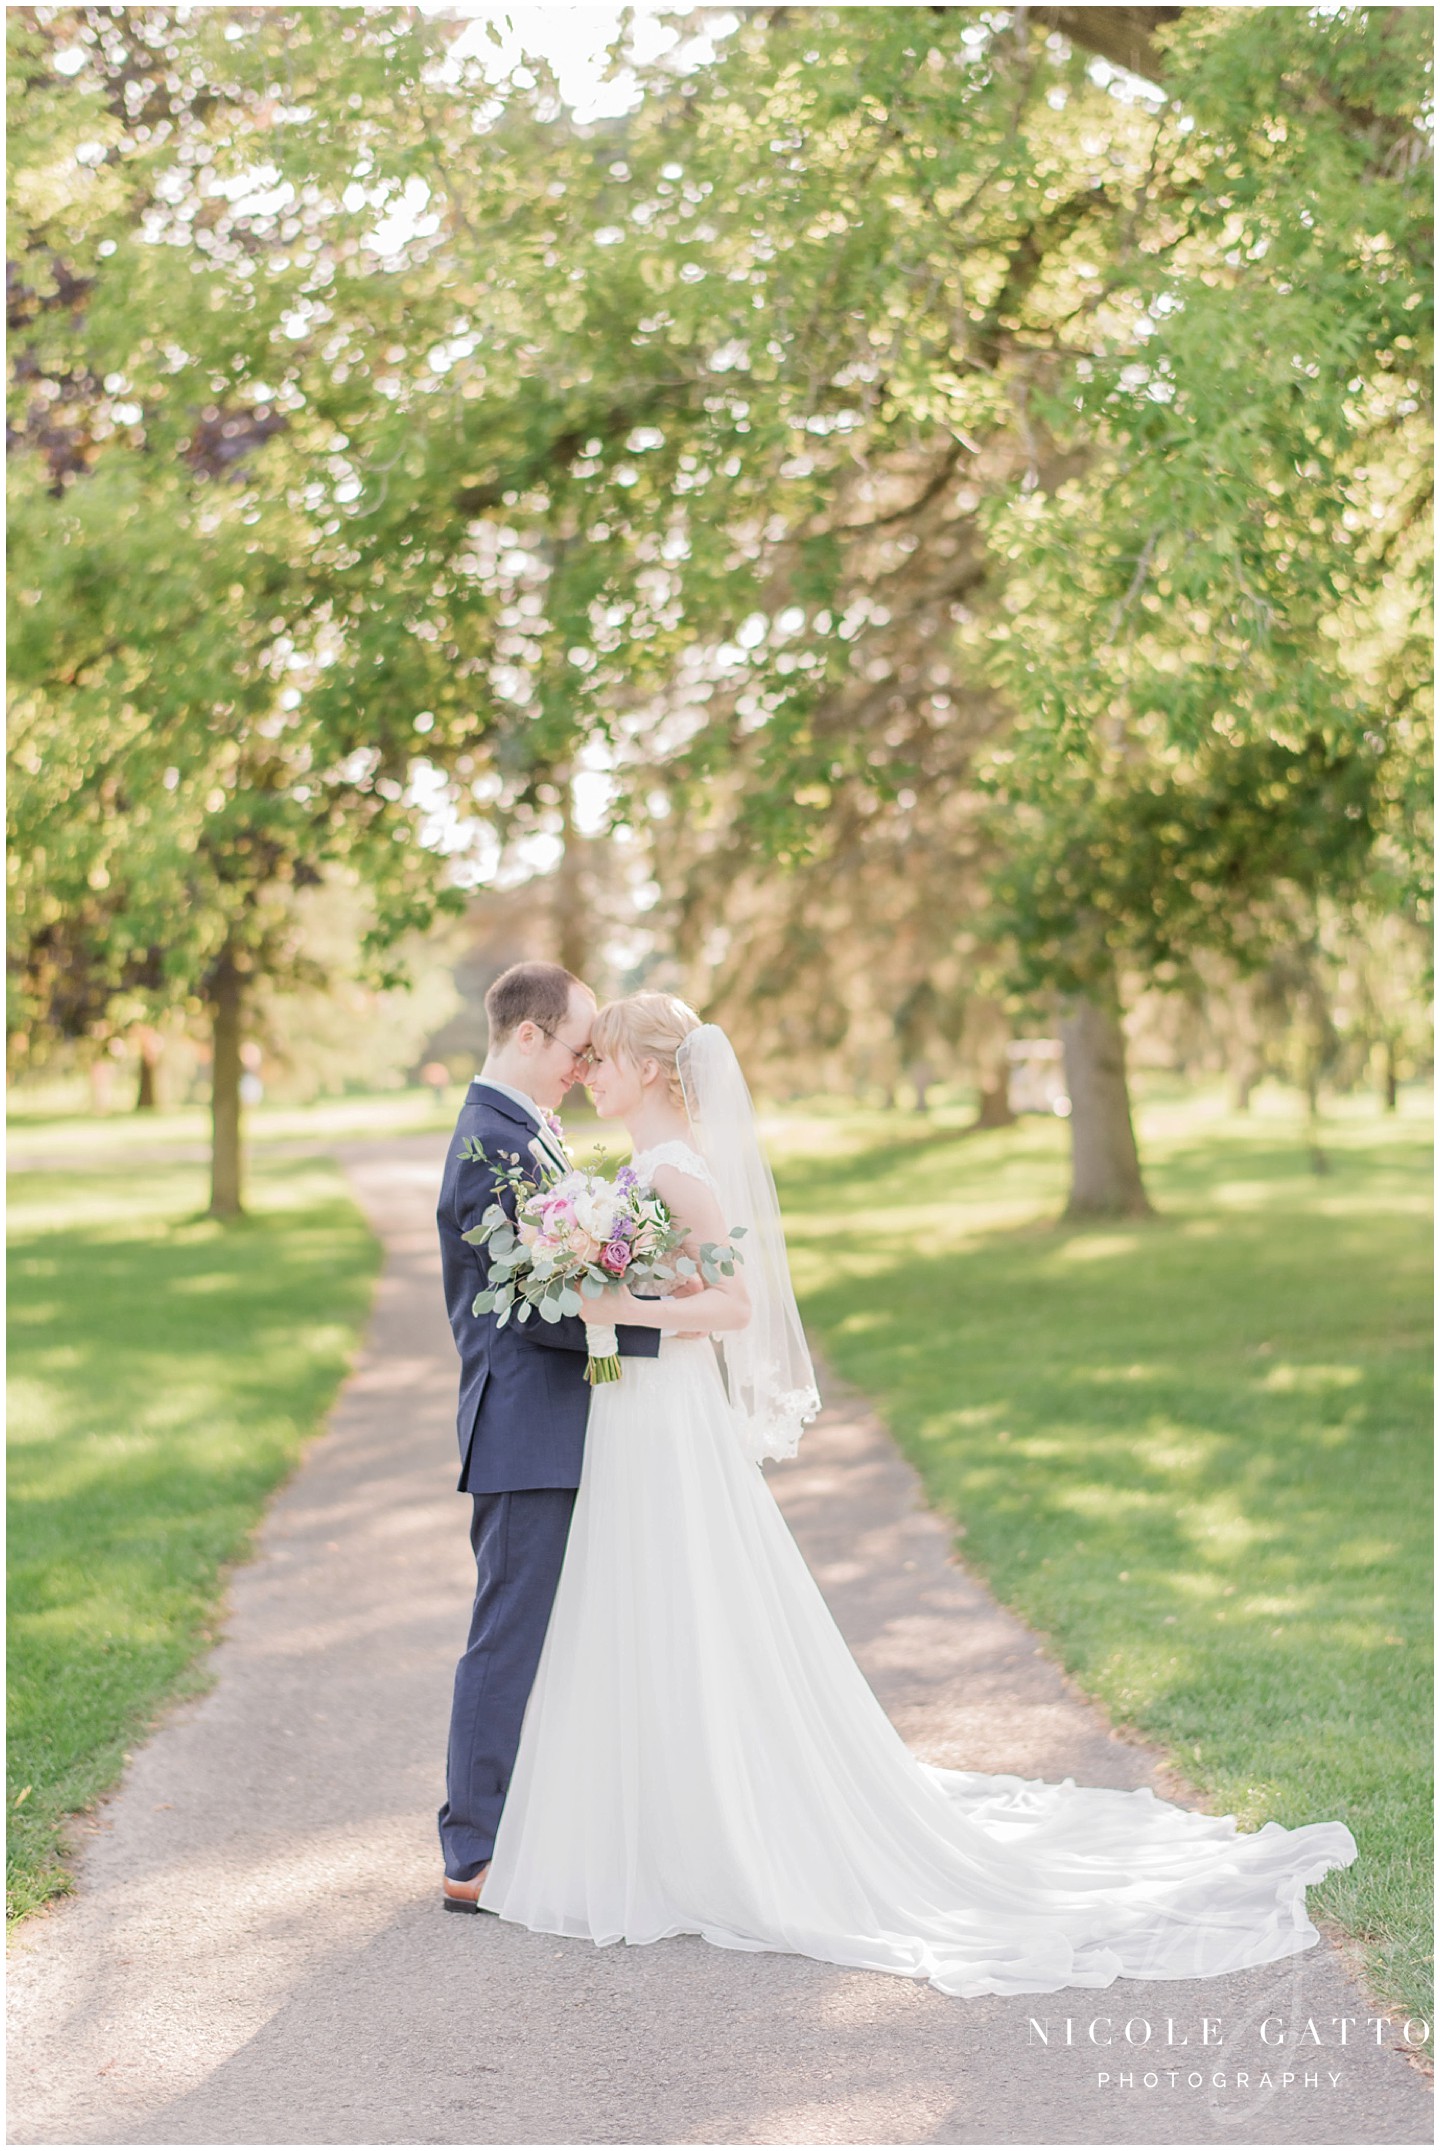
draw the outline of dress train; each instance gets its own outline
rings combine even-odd
[[[694,1933],[725,1949],[791,1951],[832,1963],[925,1979],[947,1995],[1036,1994],[1130,1979],[1194,1979],[1272,1962],[1319,1941],[1305,1909],[1305,1888],[1356,1857],[1355,1839],[1340,1821],[1240,1833],[1233,1818],[1191,1813],[1153,1795],[935,1769],[911,1756],[857,1668],[758,1468],[742,1455],[712,1346],[667,1338],[654,1361],[627,1360],[621,1382],[596,1389],[568,1550],[481,1903],[538,1933],[637,1943]]]

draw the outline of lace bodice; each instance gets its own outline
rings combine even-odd
[[[670,1166],[699,1180],[714,1192],[718,1193],[716,1179],[705,1159],[689,1144],[679,1138],[668,1140],[636,1154],[630,1161],[632,1169],[648,1184],[656,1166]]]

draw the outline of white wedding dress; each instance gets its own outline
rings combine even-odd
[[[944,1770],[917,1762],[893,1729],[854,1662],[756,1464],[746,1455],[712,1344],[666,1337],[655,1360],[626,1359],[621,1381],[596,1389],[567,1553],[481,1905],[540,1933],[643,1944],[686,1933],[738,1951],[775,1950],[928,1981],[947,1995],[1024,1994],[1109,1985],[1114,1979],[1192,1979],[1269,1963],[1316,1943],[1304,1889],[1357,1855],[1351,1832],[1339,1821],[1239,1833],[1233,1820],[1183,1810],[1152,1795]],[[701,1155],[671,1142],[662,1158],[716,1184]]]

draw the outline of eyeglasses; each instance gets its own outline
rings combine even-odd
[[[590,1068],[595,1065],[595,1056],[588,1044],[585,1048],[576,1049],[547,1026],[532,1018],[537,1028],[553,1042],[561,1044],[582,1067]]]

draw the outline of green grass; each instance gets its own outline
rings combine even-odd
[[[1142,1139],[1160,1218],[1142,1225],[1057,1227],[1065,1186],[1065,1130],[1053,1122],[965,1137],[966,1106],[947,1099],[934,1115],[790,1107],[769,1122],[805,1313],[838,1370],[873,1398],[962,1536],[965,1556],[1115,1718],[1163,1745],[1216,1809],[1255,1825],[1343,1817],[1357,1836],[1360,1860],[1311,1893],[1311,1904],[1361,1941],[1378,1996],[1429,2017],[1429,1707],[1428,1101],[1413,1094],[1389,1121],[1358,1101],[1331,1114],[1328,1176],[1310,1173],[1297,1109],[1272,1091],[1246,1120],[1172,1088],[1142,1111]],[[254,1115],[254,1215],[228,1231],[203,1220],[204,1166],[148,1159],[150,1144],[202,1138],[201,1115],[77,1122],[38,1114],[14,1132],[31,1157],[74,1156],[70,1172],[25,1171],[12,1182],[11,1907],[18,1915],[64,1888],[63,1819],[105,1791],[165,1700],[194,1687],[229,1564],[335,1394],[364,1314],[377,1255],[335,1169],[323,1159],[266,1158],[268,1144],[450,1124],[454,1101],[394,1096]]]
[[[106,1791],[163,1702],[204,1683],[195,1661],[211,1635],[227,1565],[241,1555],[267,1496],[286,1475],[334,1397],[364,1318],[379,1253],[333,1165],[315,1158],[259,1167],[247,1220],[224,1229],[200,1216],[206,1188],[202,1166],[125,1162],[123,1149],[77,1173],[24,1172],[11,1180],[11,1294],[9,1912],[16,1918],[66,1888],[64,1820]]]
[[[954,1110],[929,1126],[912,1114],[785,1113],[771,1126],[804,1313],[838,1371],[873,1398],[997,1595],[1047,1636],[1067,1670],[1120,1721],[1163,1745],[1214,1808],[1253,1826],[1341,1817],[1357,1837],[1359,1860],[1311,1893],[1311,1904],[1359,1940],[1376,1994],[1430,2019],[1430,1497],[1428,1126],[1416,1097],[1399,1120],[1348,1104],[1327,1129],[1330,1173],[1309,1171],[1298,1116],[1274,1093],[1253,1118],[1228,1118],[1214,1098],[1157,1100],[1141,1118],[1156,1221],[1057,1227],[1066,1184],[1064,1128],[1032,1119],[1008,1131],[962,1137]]]

